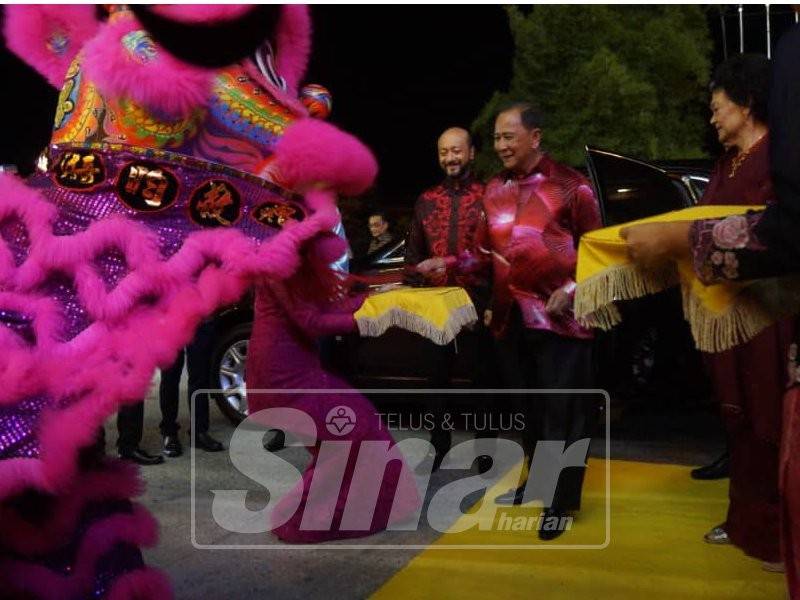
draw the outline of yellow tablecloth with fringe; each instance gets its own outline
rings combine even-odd
[[[401,287],[388,291],[370,295],[355,315],[360,335],[367,337],[378,337],[391,327],[395,326],[421,335],[440,345],[445,345],[451,342],[463,328],[477,322],[478,316],[475,308],[465,290],[459,287],[443,287],[421,288]]]
[[[746,282],[729,282],[706,286],[696,276],[690,259],[681,260],[657,271],[639,269],[629,261],[625,242],[618,233],[624,227],[640,223],[690,221],[728,216],[765,208],[761,206],[694,206],[693,207],[587,233],[580,239],[576,275],[575,316],[588,326],[610,329],[622,320],[614,301],[632,299],[659,292],[675,285],[681,285],[684,314],[689,323],[697,348],[707,352],[720,352],[747,341],[781,317],[796,311],[800,297],[800,286],[796,277],[763,279]]]

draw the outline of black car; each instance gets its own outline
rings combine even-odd
[[[703,372],[701,356],[695,348],[687,322],[683,318],[682,301],[679,290],[674,288],[644,298],[617,303],[623,318],[618,326],[597,336],[598,385],[609,392],[616,408],[638,400],[701,401],[708,397],[708,383]],[[708,184],[712,163],[706,160],[692,160],[651,163],[595,148],[587,148],[587,168],[599,200],[604,225],[610,226],[695,205],[701,198]]]
[[[676,376],[680,387],[695,385],[691,374],[699,370],[699,357],[693,347],[687,327],[681,316],[679,297],[674,290],[639,300],[624,303],[620,308],[624,316],[622,324],[611,331],[598,334],[600,386],[616,398],[625,399],[658,387],[677,390],[669,378]],[[596,148],[586,148],[587,170],[598,196],[604,224],[611,225],[690,206],[699,200],[708,182],[711,165],[708,161],[685,161],[666,163],[651,163]],[[360,338],[356,335],[337,336],[334,367],[359,388],[410,388],[427,386],[432,343],[415,334],[394,327],[378,338]],[[211,385],[223,391],[216,398],[221,411],[235,424],[247,414],[245,371],[247,348],[253,320],[252,295],[220,312],[216,318],[217,337],[212,358]],[[353,271],[380,275],[383,282],[401,281],[405,241],[399,238],[356,267]],[[478,356],[469,336],[457,338],[458,353],[453,372],[452,387],[469,387]]]

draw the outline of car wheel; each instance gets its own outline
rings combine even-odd
[[[212,387],[222,390],[214,396],[217,404],[222,413],[230,420],[232,424],[237,425],[246,418],[248,411],[245,372],[249,339],[252,329],[252,324],[244,323],[234,327],[221,338],[212,356],[212,364],[211,377]]]

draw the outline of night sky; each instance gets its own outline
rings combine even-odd
[[[450,5],[336,6],[313,6],[315,28],[314,47],[307,82],[323,84],[332,91],[334,103],[333,122],[363,139],[377,154],[382,172],[372,197],[383,204],[410,204],[421,189],[434,183],[440,176],[435,157],[435,140],[443,129],[452,125],[469,125],[494,90],[507,87],[510,76],[513,47],[504,11],[498,6],[466,6]],[[4,79],[0,99],[6,120],[0,151],[0,163],[18,163],[23,171],[28,170],[39,150],[47,143],[57,93],[3,48],[0,52],[0,70]],[[748,7],[746,44],[749,51],[763,51],[764,30],[762,6]],[[737,23],[734,12],[727,20],[729,49],[735,50],[738,44]],[[716,39],[715,63],[723,56],[718,17],[708,19]],[[788,17],[773,23],[775,39],[791,21]]]
[[[437,133],[454,123],[468,126],[495,89],[507,86],[513,49],[504,11],[499,7],[433,6],[314,6],[313,10],[314,28],[314,48],[306,82],[322,84],[332,90],[334,105],[331,121],[364,140],[377,154],[382,171],[374,196],[377,201],[398,204],[410,203],[420,190],[440,177],[434,153]],[[1,90],[3,111],[9,116],[0,150],[0,163],[16,163],[25,171],[47,142],[58,94],[4,48],[0,54],[0,68],[6,83]]]
[[[450,125],[468,126],[495,90],[507,87],[510,78],[513,47],[504,11],[498,6],[315,6],[313,12],[315,23],[315,48],[308,80],[318,82],[332,90],[334,102],[333,120],[345,129],[358,135],[377,153],[381,168],[378,191],[398,199],[405,194],[409,203],[422,187],[432,184],[440,175],[435,155],[435,143],[439,133]]]

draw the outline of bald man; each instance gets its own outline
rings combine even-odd
[[[476,252],[476,233],[483,218],[483,184],[474,178],[470,169],[475,153],[469,131],[455,126],[444,131],[438,139],[437,150],[438,161],[445,177],[439,184],[424,191],[416,202],[405,258],[407,281],[412,284],[430,286],[461,286],[468,292],[479,314],[483,314],[488,302],[490,261]],[[453,343],[445,347],[436,349],[430,365],[429,388],[443,388],[449,385],[454,352]],[[435,449],[433,470],[437,469],[451,444],[450,432],[438,426],[431,433],[431,442]],[[481,355],[479,364],[486,367],[494,363],[490,358],[492,342],[488,333],[483,329],[476,332],[478,351]],[[489,370],[477,375],[479,387],[491,387]],[[430,408],[443,416],[443,398],[432,398]],[[491,466],[491,460],[482,456],[478,462],[478,470],[483,473]]]
[[[484,186],[472,176],[470,167],[474,157],[474,149],[469,132],[463,128],[453,127],[444,131],[438,139],[437,148],[438,161],[446,177],[439,184],[423,192],[416,202],[409,240],[406,251],[407,270],[414,282],[430,285],[457,285],[465,288],[482,310],[488,296],[488,283],[485,271],[472,272],[460,265],[474,252],[476,231],[483,213],[482,202]]]

